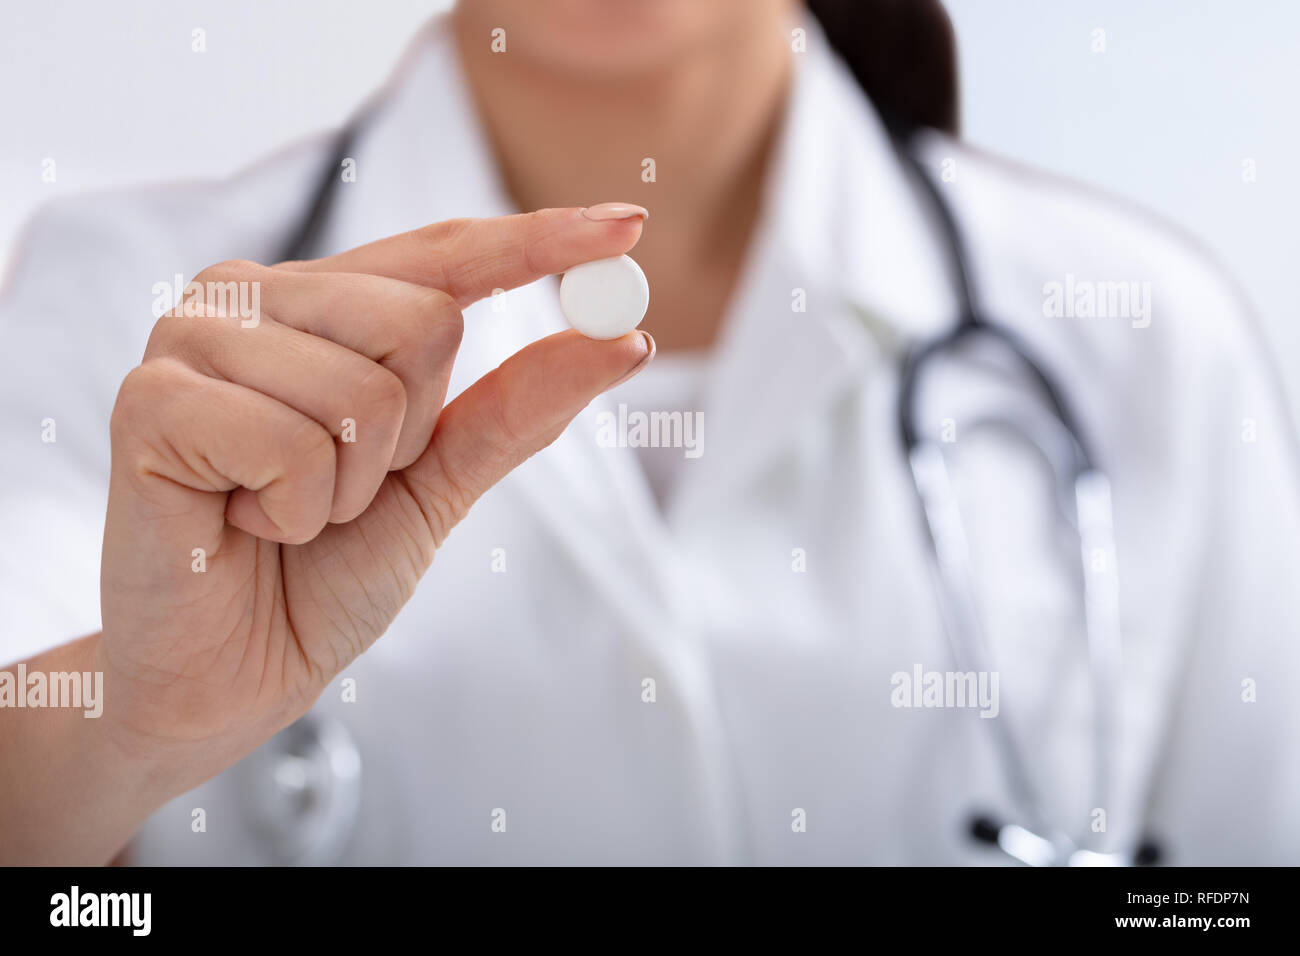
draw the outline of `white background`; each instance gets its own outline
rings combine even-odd
[[[1252,295],[1284,371],[1293,407],[1300,411],[1300,329],[1292,288],[1300,183],[1288,164],[1300,162],[1299,58],[1300,4],[1270,0],[946,0],[958,32],[962,61],[964,127],[967,138],[989,149],[1108,188],[1193,231],[1215,251]],[[442,0],[387,0],[365,3],[336,0],[5,0],[0,29],[0,258],[7,251],[22,220],[45,198],[78,190],[153,180],[227,175],[285,141],[338,122],[384,77],[418,23],[447,4]],[[191,52],[191,30],[206,29],[207,53]],[[41,182],[42,160],[55,159],[57,183]],[[1242,160],[1255,160],[1258,182],[1242,182]],[[1093,30],[1105,30],[1106,52],[1092,53]]]

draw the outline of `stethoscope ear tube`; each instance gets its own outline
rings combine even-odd
[[[335,134],[327,166],[323,170],[310,198],[307,208],[293,232],[282,243],[274,261],[281,262],[309,259],[316,251],[316,246],[331,212],[338,194],[336,186],[344,162],[353,155],[363,126],[363,118],[369,114],[362,111]]]
[[[1019,335],[1004,326],[988,321],[972,311],[966,313],[948,330],[916,345],[906,353],[900,375],[898,407],[898,427],[905,452],[909,453],[924,439],[919,428],[919,394],[925,373],[941,359],[954,355],[962,348],[980,339],[998,347],[1025,372],[1046,401],[1052,414],[1059,422],[1073,445],[1074,460],[1069,464],[1071,481],[1087,471],[1097,471],[1095,458],[1077,417],[1059,388]]]
[[[1007,327],[988,320],[983,312],[962,233],[953,210],[921,159],[916,144],[919,130],[891,128],[891,136],[898,156],[926,197],[943,236],[948,265],[958,298],[957,321],[950,329],[914,346],[904,358],[899,387],[899,426],[905,451],[910,452],[921,439],[916,427],[918,382],[935,358],[952,353],[976,336],[993,340],[1018,361],[1044,395],[1054,414],[1073,438],[1078,447],[1079,459],[1075,474],[1097,469],[1097,462],[1077,416],[1073,412],[1063,393],[1021,337]]]

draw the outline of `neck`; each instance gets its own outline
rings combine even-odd
[[[651,305],[644,324],[664,350],[707,347],[715,340],[756,220],[765,169],[789,82],[792,55],[777,4],[753,4],[764,15],[738,19],[735,30],[705,48],[686,54],[662,71],[604,81],[513,56],[492,53],[486,40],[491,26],[475,22],[473,4],[459,4],[453,19],[461,58],[508,190],[521,210],[625,200],[645,206],[651,214],[642,239],[633,253],[651,282]]]

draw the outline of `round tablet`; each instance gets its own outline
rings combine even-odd
[[[560,284],[560,306],[570,326],[585,336],[595,339],[615,339],[635,329],[647,311],[649,299],[648,281],[636,262],[626,255],[590,261],[576,266],[565,273]]]

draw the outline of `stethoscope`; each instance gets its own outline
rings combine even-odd
[[[990,673],[991,663],[975,604],[970,553],[943,443],[925,436],[917,424],[920,387],[928,369],[979,341],[997,348],[1027,375],[1045,400],[1049,416],[987,415],[964,424],[966,431],[992,425],[1016,432],[1038,450],[1053,472],[1060,508],[1079,539],[1093,709],[1093,807],[1106,808],[1111,789],[1121,645],[1110,485],[1061,389],[1015,332],[986,318],[979,306],[961,233],[947,200],[911,144],[910,131],[892,131],[900,155],[926,193],[944,235],[950,270],[958,292],[959,318],[951,328],[912,347],[902,363],[898,405],[899,432],[931,544],[939,604],[957,670]],[[308,715],[268,742],[241,767],[250,817],[277,863],[331,863],[342,851],[359,815],[361,760],[355,741],[342,723]],[[1098,851],[1047,820],[1029,767],[1003,716],[991,721],[998,761],[1022,823],[1000,821],[979,812],[969,817],[969,836],[1028,866],[1149,865],[1160,856],[1155,844],[1146,840],[1126,851]],[[355,119],[342,130],[301,222],[283,244],[276,261],[310,259],[332,207],[340,168],[352,152],[364,124]]]
[[[1110,482],[1096,458],[1062,389],[1016,332],[987,318],[979,303],[961,230],[941,189],[912,145],[913,131],[894,130],[896,149],[924,192],[939,223],[958,300],[958,320],[951,328],[913,345],[904,358],[900,377],[898,407],[899,436],[913,478],[930,544],[940,608],[957,671],[988,673],[993,667],[975,603],[971,556],[943,442],[924,435],[918,424],[921,386],[928,370],[978,343],[997,350],[1022,372],[1043,397],[1048,415],[985,414],[963,424],[966,432],[992,426],[1018,435],[1037,451],[1052,471],[1059,510],[1078,535],[1092,704],[1092,807],[1106,809],[1111,792],[1122,650]],[[1154,842],[1144,839],[1129,851],[1090,850],[1066,828],[1054,827],[1047,819],[1028,764],[1003,715],[1005,706],[991,723],[995,749],[1012,801],[1023,816],[1024,823],[1000,821],[981,813],[970,815],[969,832],[974,839],[994,846],[1022,864],[1037,866],[1123,866],[1155,864],[1160,854]]]

